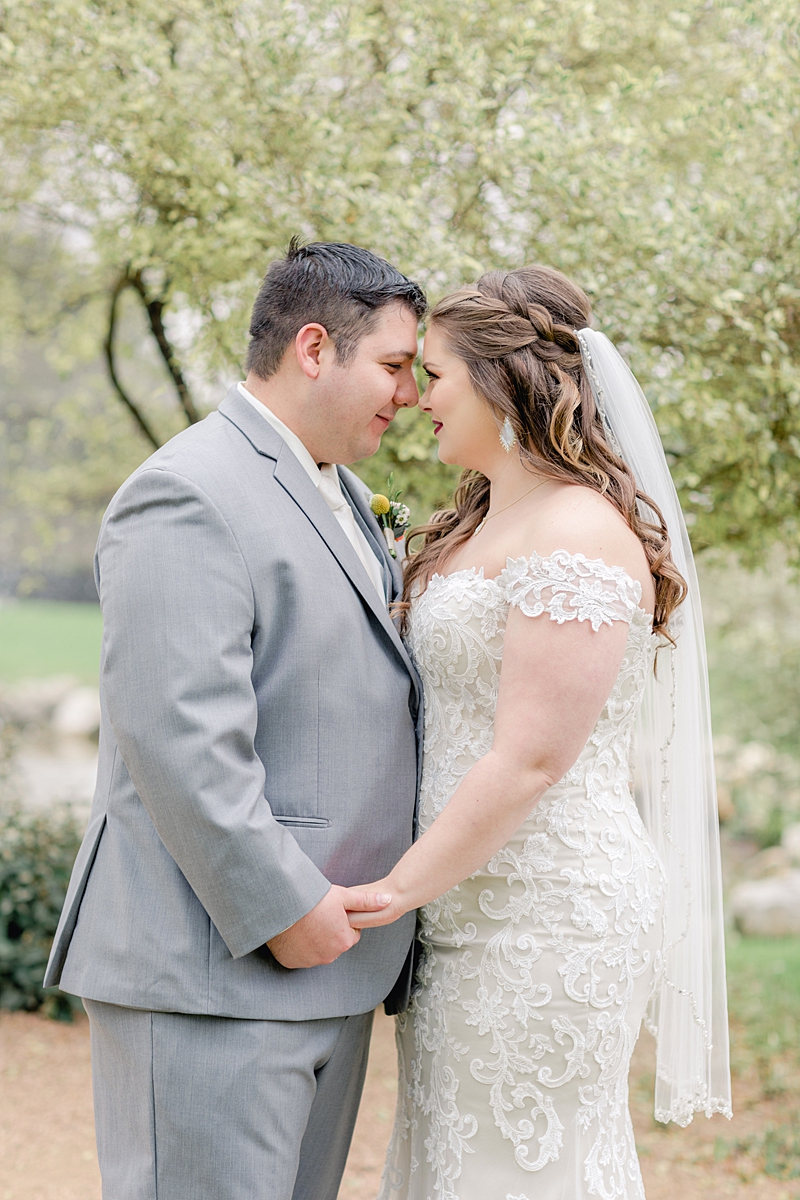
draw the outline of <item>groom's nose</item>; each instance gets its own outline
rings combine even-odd
[[[398,371],[396,390],[392,401],[396,407],[413,407],[417,405],[419,400],[419,392],[412,365],[410,364]]]

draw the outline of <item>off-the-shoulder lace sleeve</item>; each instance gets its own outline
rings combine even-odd
[[[557,551],[545,558],[535,553],[529,558],[510,559],[500,578],[509,604],[518,607],[523,614],[534,617],[547,613],[559,624],[573,620],[590,621],[594,631],[617,620],[630,623],[641,600],[642,586],[618,566],[609,566],[600,559],[588,559],[583,555]]]

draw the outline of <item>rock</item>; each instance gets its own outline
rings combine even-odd
[[[101,714],[98,688],[85,686],[73,688],[57,704],[53,712],[52,725],[55,732],[64,735],[90,737],[99,731]]]
[[[729,902],[735,923],[743,934],[751,936],[768,936],[779,937],[800,935],[800,870],[792,870],[782,875],[741,883],[732,891]]]
[[[69,692],[75,689],[78,682],[73,676],[60,676],[51,678],[23,680],[16,684],[4,685],[0,690],[0,709],[4,718],[20,725],[49,723],[55,708]]]
[[[97,758],[96,747],[86,740],[70,739],[59,744],[59,754],[49,754],[41,749],[25,750],[14,759],[11,783],[25,808],[45,810],[63,804],[69,804],[80,819],[88,818],[97,776]]]
[[[782,839],[782,848],[793,864],[800,865],[800,823],[794,823],[786,827],[783,832]]]
[[[747,879],[754,880],[785,875],[791,872],[793,864],[790,856],[782,845],[780,846],[772,846],[754,855],[746,864],[745,871]]]

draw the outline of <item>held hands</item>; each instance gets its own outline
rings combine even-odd
[[[410,905],[403,903],[399,890],[393,883],[392,879],[388,877],[371,884],[346,889],[345,903],[350,924],[353,930],[372,928],[389,924],[403,916],[409,909]]]
[[[270,940],[267,944],[274,957],[285,967],[294,969],[311,967],[331,963],[360,940],[360,930],[349,918],[365,915],[367,909],[380,910],[391,904],[391,898],[375,885],[369,889],[344,887],[332,885],[329,891],[313,909],[293,925]]]

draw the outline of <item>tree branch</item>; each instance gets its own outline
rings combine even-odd
[[[111,382],[119,397],[129,410],[136,421],[140,430],[155,449],[159,449],[160,443],[144,416],[122,386],[117,373],[114,357],[114,338],[119,298],[126,287],[130,286],[130,280],[126,272],[117,282],[112,292],[107,331],[104,346],[107,367]]]
[[[152,332],[177,391],[180,403],[190,424],[197,423],[200,419],[172,346],[167,337],[162,318],[164,304],[162,300],[149,298],[139,271],[128,277],[128,284],[135,289],[140,296],[147,313]]]

